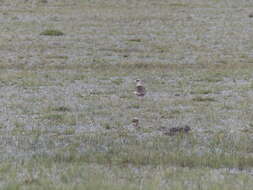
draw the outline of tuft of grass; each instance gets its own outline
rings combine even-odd
[[[68,58],[68,56],[62,55],[47,55],[46,58],[49,59],[60,59],[67,60]]]
[[[111,81],[113,84],[120,85],[124,82],[124,80],[120,78],[116,79],[115,79]]]
[[[75,134],[75,129],[73,128],[69,128],[65,130],[64,133],[66,135],[71,135]]]
[[[193,101],[202,102],[212,102],[217,101],[213,98],[209,97],[203,97],[197,96],[199,97],[196,97],[192,99]]]
[[[252,189],[253,183],[252,169],[253,165],[252,155],[253,151],[252,126],[253,121],[251,105],[253,101],[251,97],[253,86],[251,82],[253,60],[250,51],[253,47],[247,34],[248,20],[247,14],[237,11],[233,17],[229,17],[230,11],[224,11],[226,4],[223,0],[203,1],[199,0],[174,2],[152,1],[152,6],[148,1],[139,0],[135,8],[140,11],[133,11],[127,2],[110,0],[104,1],[59,1],[42,4],[42,0],[37,0],[36,5],[28,9],[20,5],[12,7],[8,5],[3,13],[3,34],[0,40],[2,55],[0,59],[0,94],[1,110],[0,125],[1,143],[0,172],[1,178],[0,189],[122,189],[127,190],[147,189],[151,190],[160,189],[177,190],[190,189],[221,190]],[[133,95],[135,78],[145,79],[149,95],[142,100]],[[187,135],[165,136],[166,130],[185,123],[189,124],[193,130]],[[250,2],[229,2],[229,8],[250,6]],[[64,35],[66,31],[57,27],[61,25],[71,29],[73,34],[65,38],[52,36]],[[131,118],[137,116],[140,120],[140,129],[135,129],[131,124]],[[225,17],[228,24],[220,30],[212,26],[222,26]],[[41,18],[46,28],[38,31]],[[50,30],[41,32],[45,29],[61,29],[57,32]],[[37,38],[40,32],[44,33],[43,39]],[[246,28],[241,32],[240,27]],[[201,7],[201,11],[194,10]],[[33,19],[26,19],[32,15]],[[96,16],[99,11],[101,16]]]
[[[140,104],[136,103],[134,103],[130,105],[126,108],[131,109],[139,109],[140,108]]]
[[[103,123],[102,125],[104,128],[108,130],[112,128],[110,124],[111,123]]]
[[[47,120],[49,121],[51,125],[76,125],[76,120],[74,116],[70,114],[64,113],[50,113],[46,114],[40,119]]]
[[[56,107],[52,108],[52,111],[61,112],[70,112],[71,110],[71,109],[65,106],[58,106],[60,107]]]
[[[212,90],[208,89],[198,89],[191,91],[191,94],[204,94],[204,95],[213,93]]]
[[[139,38],[132,38],[134,39],[130,39],[127,41],[132,42],[139,42],[143,41]]]
[[[190,6],[188,4],[184,3],[172,3],[168,5],[171,7],[185,7]]]
[[[181,111],[180,113],[180,110],[171,110],[169,111],[160,111],[161,118],[163,119],[167,119],[174,118],[179,115],[180,115]]]
[[[61,36],[65,34],[61,31],[56,29],[48,29],[40,33],[40,35],[53,36]]]

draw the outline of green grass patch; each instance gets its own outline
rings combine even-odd
[[[40,33],[40,35],[51,36],[61,36],[65,34],[62,32],[62,31],[54,29],[48,29]]]

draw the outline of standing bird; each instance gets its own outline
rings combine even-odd
[[[146,92],[146,90],[144,86],[143,85],[142,81],[139,79],[137,79],[136,82],[136,91],[133,93],[135,94],[140,97],[141,97],[145,96]]]
[[[139,128],[139,119],[136,117],[135,116],[132,120],[132,123],[135,128]]]

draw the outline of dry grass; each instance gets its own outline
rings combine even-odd
[[[252,62],[253,64],[251,31],[252,19],[248,16],[253,5],[250,1],[215,1],[199,0],[189,1],[158,0],[136,1],[114,0],[104,1],[100,0],[90,1],[79,0],[71,1],[30,1],[22,2],[15,0],[10,1],[2,0],[0,7],[1,12],[0,65],[0,121],[1,155],[0,172],[3,176],[0,180],[0,189],[171,189],[175,190],[188,189],[225,190],[252,189],[253,148],[252,133],[253,119],[252,115],[253,107]],[[189,125],[192,129],[189,134],[174,136],[166,136],[163,130],[184,125]],[[136,98],[133,93],[137,77],[143,80],[148,93],[143,99]],[[49,28],[56,28],[64,34],[59,36],[39,35]],[[134,129],[130,123],[135,116],[140,119],[140,129]]]

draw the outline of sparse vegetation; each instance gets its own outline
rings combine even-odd
[[[0,7],[4,10],[1,16],[0,61],[0,145],[1,149],[0,176],[0,189],[53,189],[57,190],[72,189],[79,189],[172,190],[194,189],[213,190],[251,190],[253,185],[253,158],[252,75],[252,41],[250,37],[251,19],[247,9],[253,6],[252,2],[244,0],[218,1],[198,0],[194,1],[152,0],[126,1],[122,0],[66,1],[32,1],[2,0]],[[147,94],[141,98],[134,96],[136,78],[144,81]],[[165,133],[186,125],[191,127],[188,133],[176,133],[170,136]],[[138,118],[138,127],[133,127],[133,118]],[[61,37],[47,37],[42,35],[57,36]],[[41,32],[45,27],[50,29]]]

